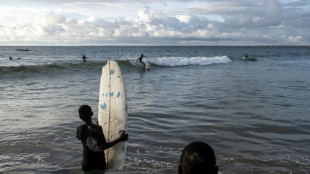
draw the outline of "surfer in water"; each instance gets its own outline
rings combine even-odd
[[[217,174],[218,172],[218,167],[216,164],[216,160],[214,152],[211,146],[203,142],[193,142],[187,145],[182,152],[180,160],[180,164],[178,168],[178,173],[181,174]]]
[[[9,60],[13,60],[13,59],[10,55]]]
[[[104,150],[105,150],[115,145],[120,142],[128,140],[128,134],[123,133],[119,138],[114,141],[110,142],[106,142],[101,126],[92,123],[92,119],[93,113],[91,107],[87,105],[81,105],[78,111],[80,119],[86,124],[78,126],[77,129],[76,136],[78,140],[81,140],[83,147],[83,152],[82,169],[81,167],[82,173],[94,172],[95,173],[104,173],[106,168],[105,155]]]
[[[86,58],[85,53],[82,58],[84,63],[85,61],[86,63],[87,56]]]
[[[142,54],[141,55],[136,61],[137,63],[139,60],[139,63],[143,64],[144,68],[146,68],[146,66],[144,62],[142,61],[143,57],[148,58],[146,57]]]
[[[245,59],[249,58],[248,55],[249,54],[244,54],[244,57]]]

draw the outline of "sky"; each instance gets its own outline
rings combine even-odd
[[[310,45],[310,0],[172,0],[72,0],[0,0],[0,46],[109,46],[177,46],[181,45],[188,46],[229,46],[248,45],[252,46],[259,45]]]

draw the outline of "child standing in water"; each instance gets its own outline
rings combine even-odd
[[[120,142],[128,140],[128,134],[123,134],[116,140],[112,142],[106,142],[101,126],[92,123],[92,119],[93,113],[91,107],[87,105],[82,105],[79,109],[79,117],[85,124],[81,125],[77,127],[76,135],[77,139],[81,140],[83,147],[83,152],[82,169],[81,167],[82,173],[86,174],[91,173],[104,173],[106,168],[105,156],[104,151],[109,148]]]

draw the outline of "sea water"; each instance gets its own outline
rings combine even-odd
[[[310,62],[310,47],[221,47],[26,47],[32,51],[16,51],[25,47],[0,47],[0,173],[79,173],[82,159],[82,144],[75,138],[76,127],[83,123],[78,116],[79,105],[87,104],[91,106],[94,112],[94,123],[97,118],[99,88],[101,69],[109,58],[118,62],[122,70],[127,94],[129,118],[127,152],[123,171],[109,171],[108,173],[176,173],[181,153],[186,145],[194,141],[203,141],[211,145],[214,149],[220,173],[225,174],[256,173],[310,173]],[[149,64],[151,69],[146,71],[136,60],[143,53],[147,58],[142,59]],[[246,61],[242,59],[244,53],[254,58],[258,61]],[[84,53],[88,59],[85,63],[81,60]],[[10,55],[14,60],[9,60]]]

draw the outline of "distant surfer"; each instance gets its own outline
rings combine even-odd
[[[85,61],[86,63],[87,56],[86,58],[85,53],[82,58],[84,63]]]
[[[94,172],[95,173],[104,173],[106,169],[105,155],[104,150],[105,150],[115,145],[120,142],[128,140],[128,134],[123,133],[119,138],[114,141],[110,142],[106,142],[101,126],[92,123],[92,119],[93,113],[91,107],[87,105],[81,105],[78,111],[80,119],[86,124],[78,126],[76,134],[77,139],[81,140],[83,147],[83,152],[82,169],[81,167],[82,173]]]
[[[244,57],[245,59],[249,58],[248,55],[249,54],[244,54]]]
[[[13,60],[13,59],[10,55],[9,60]]]
[[[143,57],[148,58],[146,57],[142,54],[141,55],[141,56],[135,61],[140,63],[143,64],[144,68],[146,68],[146,66],[144,62],[142,61]]]

